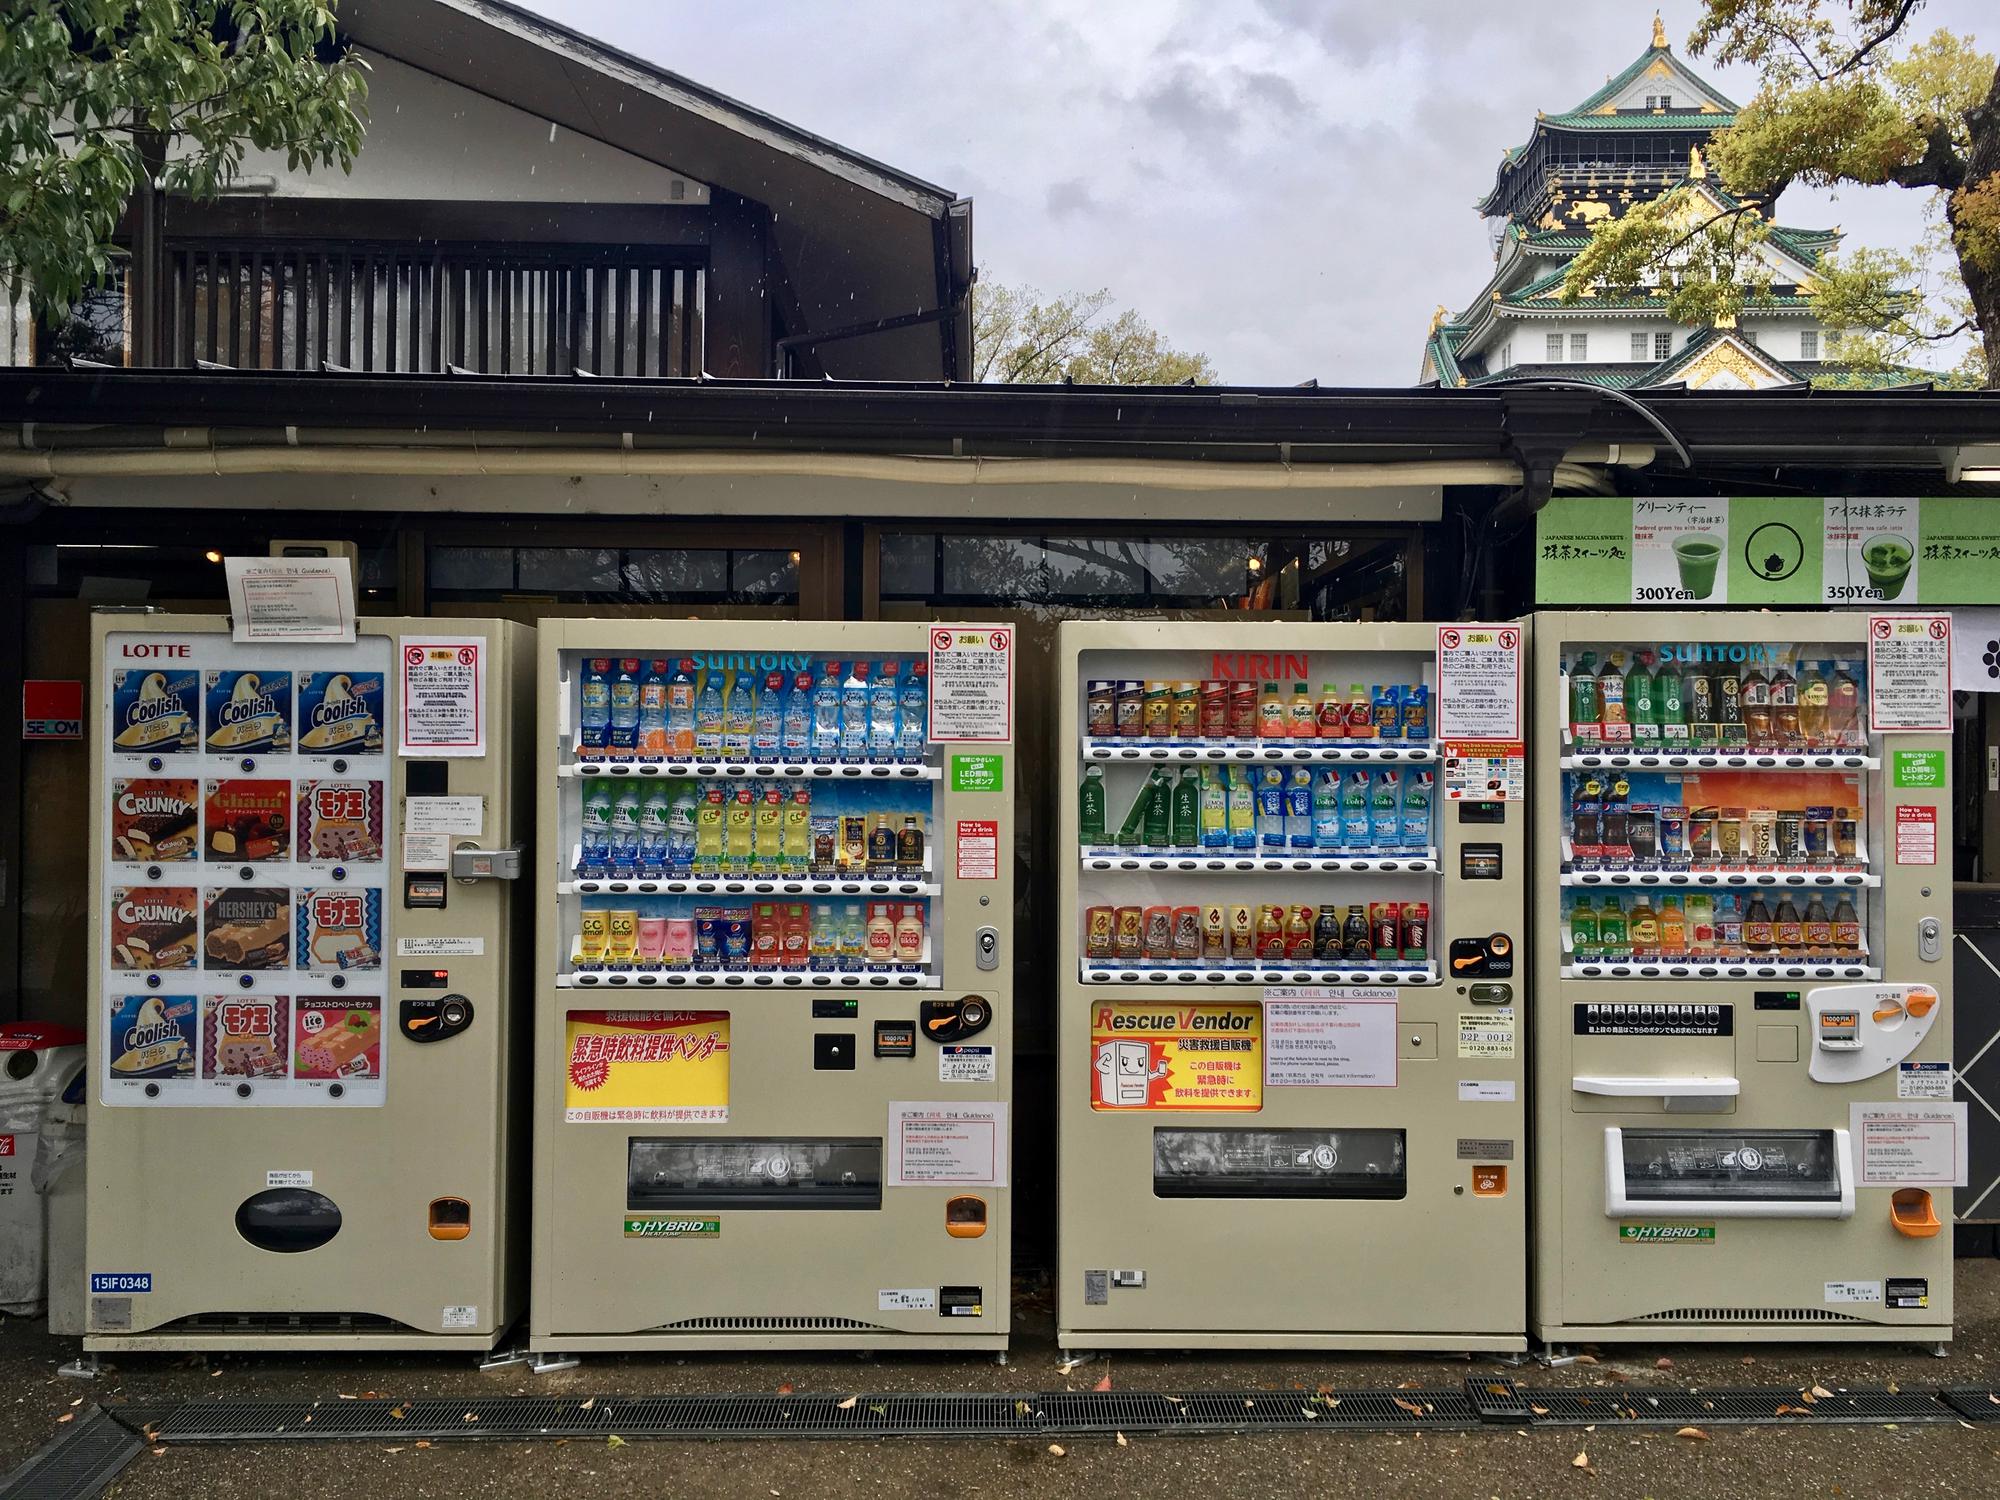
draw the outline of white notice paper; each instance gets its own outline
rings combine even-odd
[[[482,936],[433,936],[435,937],[397,938],[396,951],[398,957],[477,957],[484,955],[484,942]]]
[[[352,644],[355,640],[355,612],[352,567],[346,557],[307,558],[225,557],[224,563],[232,620],[232,638],[239,642],[287,641]]]
[[[1873,731],[1952,732],[1951,671],[1951,617],[1946,614],[1898,616],[1870,616],[1869,624],[1868,688],[1870,727]]]
[[[929,738],[937,742],[982,742],[1010,740],[1013,632],[1008,627],[931,626],[929,666]]]
[[[437,637],[423,639],[405,638],[402,644],[398,753],[426,757],[474,757],[486,754],[484,689],[487,643],[479,638]]]
[[[889,1186],[1007,1186],[1008,1144],[1007,1104],[995,1102],[890,1102],[889,1107]]]
[[[446,872],[449,868],[450,836],[445,834],[407,834],[403,836],[403,867],[406,872]]]
[[[1356,987],[1272,987],[1265,990],[1264,1029],[1267,1087],[1294,1086],[1395,1087],[1398,1077],[1396,990]]]
[[[1434,735],[1438,740],[1521,740],[1521,630],[1515,625],[1454,624],[1437,627],[1437,698]]]
[[[1861,1186],[1966,1186],[1968,1109],[1966,1103],[1854,1103],[1850,1105],[1850,1132],[1857,1159],[1857,1183]]]
[[[432,797],[406,797],[405,802],[404,830],[406,834],[428,834],[479,837],[483,832],[483,797],[478,795]]]
[[[1485,1081],[1479,1080],[1459,1080],[1457,1084],[1457,1097],[1459,1102],[1487,1102],[1514,1103],[1516,1098],[1515,1084],[1510,1080]]]

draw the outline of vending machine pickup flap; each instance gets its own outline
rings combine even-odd
[[[1854,1214],[1855,1192],[1849,1132],[1845,1129],[1629,1128],[1605,1128],[1606,1215],[1613,1218],[1698,1216],[1702,1217],[1849,1218]]]
[[[1572,1079],[1574,1091],[1601,1096],[1618,1097],[1678,1099],[1712,1099],[1737,1097],[1741,1091],[1740,1081],[1733,1077],[1645,1077],[1580,1075]]]

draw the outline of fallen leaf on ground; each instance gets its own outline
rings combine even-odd
[[[1318,1415],[1317,1412],[1308,1407],[1302,1407],[1301,1411],[1304,1416],[1310,1419],[1316,1419]]]
[[[579,1406],[579,1410],[589,1410],[593,1408],[595,1404],[595,1397],[584,1400]]]
[[[1420,1416],[1424,1414],[1424,1407],[1418,1403],[1398,1397],[1392,1399],[1394,1405],[1401,1409],[1414,1415]]]
[[[388,1414],[393,1419],[398,1420],[402,1420],[407,1417],[409,1409],[407,1404],[394,1407]]]
[[[1120,1448],[1129,1446],[1127,1436],[1122,1432],[1117,1432],[1115,1436],[1116,1443]]]
[[[383,1451],[389,1454],[395,1454],[404,1451],[403,1447],[399,1445],[385,1448]]]
[[[1705,1431],[1695,1426],[1685,1426],[1677,1431],[1676,1436],[1687,1439],[1703,1441],[1710,1441],[1710,1435]]]
[[[858,1403],[858,1395],[854,1395],[836,1403],[836,1409],[843,1410],[852,1410]]]
[[[1550,1409],[1530,1403],[1531,1412],[1536,1415],[1548,1415]]]
[[[1835,1392],[1816,1382],[1811,1386],[1811,1395],[1817,1398],[1829,1398],[1834,1396]]]
[[[1571,1461],[1571,1467],[1592,1473],[1596,1472],[1591,1464],[1586,1451],[1580,1451]]]
[[[868,1408],[871,1413],[880,1416],[886,1416],[886,1404],[871,1403]]]
[[[1791,1414],[1810,1414],[1810,1408],[1803,1406],[1796,1406],[1788,1404],[1781,1404],[1775,1408],[1775,1415],[1781,1416]]]
[[[82,1404],[84,1398],[78,1397],[69,1404],[71,1408],[73,1408]]]
[[[463,1414],[462,1420],[466,1422],[475,1422],[479,1419],[476,1413],[468,1411]]]
[[[1060,1444],[1051,1443],[1047,1448],[1047,1452],[1051,1455],[1057,1457],[1063,1457],[1066,1453],[1066,1449]]]
[[[344,1393],[337,1393],[338,1399],[349,1400],[356,1400],[360,1398],[352,1394]]]
[[[613,1434],[608,1436],[607,1441],[607,1446],[613,1448],[627,1446],[626,1441],[619,1435]]]
[[[1403,1390],[1416,1389],[1420,1388],[1420,1383],[1415,1381],[1406,1380],[1398,1384],[1397,1389]]]
[[[1885,1389],[1887,1393],[1893,1395],[1900,1394],[1900,1386],[1896,1381],[1892,1380],[1886,1383]]]
[[[1025,1417],[1029,1415],[1031,1410],[1030,1403],[1024,1400],[1016,1400],[1015,1407],[1015,1414],[1020,1417]]]
[[[1165,1395],[1161,1398],[1177,1405],[1181,1405],[1185,1404],[1182,1398],[1170,1395]]]
[[[1671,1370],[1674,1366],[1674,1361],[1669,1357],[1662,1356],[1655,1361],[1654,1368],[1658,1370]]]
[[[1581,1364],[1594,1365],[1598,1363],[1596,1357],[1586,1353],[1574,1355],[1574,1362]]]
[[[1113,1389],[1112,1378],[1108,1371],[1093,1387],[1094,1392],[1108,1392]]]
[[[150,1450],[153,1456],[163,1456],[167,1451],[167,1447],[163,1445],[151,1447]]]
[[[430,1440],[417,1440],[414,1445],[417,1449],[430,1449],[433,1445]]]
[[[791,1394],[795,1391],[792,1383],[786,1382],[777,1386],[776,1393],[781,1394]]]

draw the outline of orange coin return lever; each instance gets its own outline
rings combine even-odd
[[[1924,1239],[1936,1237],[1940,1232],[1941,1224],[1936,1213],[1931,1193],[1923,1188],[1903,1188],[1894,1192],[1891,1201],[1891,1219],[1898,1232],[1908,1237]]]
[[[471,1214],[469,1202],[461,1198],[446,1197],[433,1200],[429,1206],[429,1233],[433,1239],[448,1241],[463,1240],[469,1236]]]
[[[988,1222],[988,1210],[986,1202],[978,1197],[966,1195],[949,1198],[945,1206],[945,1221],[947,1232],[953,1238],[978,1238],[985,1234]]]

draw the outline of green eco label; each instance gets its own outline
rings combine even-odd
[[[624,1238],[667,1238],[682,1239],[719,1237],[721,1226],[719,1218],[626,1218],[623,1222]]]
[[[1003,788],[1004,757],[996,753],[979,754],[955,754],[951,756],[951,791],[956,792],[1000,792]]]
[[[1713,1242],[1716,1237],[1716,1226],[1707,1224],[1636,1224],[1626,1223],[1619,1226],[1619,1239],[1625,1243],[1698,1243]]]
[[[1946,786],[1944,752],[1940,750],[1899,750],[1892,752],[1892,783],[1896,788],[1942,789]]]

